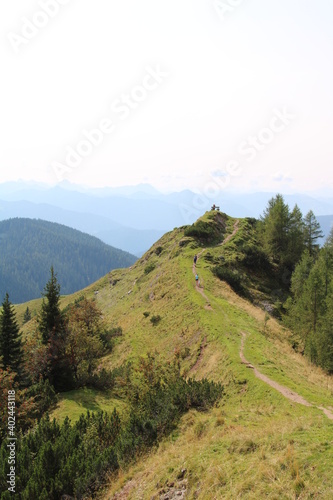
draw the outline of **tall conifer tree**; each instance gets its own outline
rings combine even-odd
[[[311,255],[316,254],[319,248],[317,241],[318,239],[323,237],[323,234],[320,225],[311,209],[307,214],[304,220],[305,227],[304,230],[304,234],[305,244],[307,248]]]
[[[22,359],[22,351],[21,336],[16,319],[16,315],[13,307],[9,299],[8,293],[6,293],[5,298],[2,304],[2,308],[0,316],[0,350],[1,362],[3,369],[7,370],[9,368],[17,373],[19,372]]]
[[[288,234],[290,226],[290,213],[288,205],[285,203],[282,195],[278,194],[270,200],[262,218],[264,233],[264,245],[269,255],[280,264],[284,264],[288,246]]]
[[[47,357],[48,373],[47,377],[56,390],[62,391],[71,389],[73,385],[73,373],[66,354],[66,333],[64,317],[60,309],[60,287],[53,266],[51,266],[51,276],[44,289],[44,297],[39,318],[39,330],[42,336],[42,343],[47,345]]]
[[[39,330],[42,335],[42,342],[46,345],[52,336],[55,336],[56,338],[61,337],[64,329],[64,324],[59,304],[60,300],[60,284],[58,283],[56,274],[52,265],[50,271],[51,275],[49,280],[45,286],[43,295],[44,297],[39,318]]]

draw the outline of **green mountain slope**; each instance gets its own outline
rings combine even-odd
[[[16,218],[0,222],[0,294],[2,298],[7,290],[10,295],[11,301],[17,303],[39,297],[47,280],[51,264],[57,269],[58,277],[62,287],[61,291],[65,294],[72,293],[90,284],[113,268],[126,267],[134,263],[136,258],[130,254],[106,245],[96,238],[62,225],[41,220]]]
[[[182,374],[199,379],[204,377],[224,383],[225,395],[214,409],[203,413],[192,410],[182,417],[180,426],[155,449],[129,467],[124,464],[119,474],[112,476],[100,496],[105,499],[118,498],[140,499],[179,498],[200,499],[319,498],[330,499],[333,495],[333,379],[292,350],[289,342],[290,334],[274,317],[267,318],[265,309],[274,308],[276,297],[283,293],[283,282],[273,269],[250,262],[262,256],[247,248],[256,245],[253,221],[245,219],[238,220],[210,211],[193,227],[180,228],[166,234],[139,260],[129,269],[115,270],[84,290],[62,299],[63,308],[83,294],[95,299],[109,327],[121,326],[123,335],[117,339],[112,353],[100,360],[100,367],[115,368],[128,361],[136,362],[139,356],[157,351],[167,360],[178,359]],[[234,288],[240,285],[241,296],[219,277],[216,269],[226,265],[235,280],[228,278]],[[34,319],[23,327],[26,335],[34,329]],[[18,319],[22,322],[25,304],[17,307]],[[61,407],[71,408],[63,393]],[[196,253],[199,260],[194,268],[193,257]],[[161,318],[155,325],[150,321],[153,317]],[[194,280],[197,272],[200,279],[200,287]],[[64,418],[58,407],[56,418]],[[70,393],[67,400],[71,403],[74,395]],[[86,400],[82,409],[89,406]]]

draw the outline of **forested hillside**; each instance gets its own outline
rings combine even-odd
[[[62,286],[60,291],[64,294],[72,293],[92,283],[111,270],[117,268],[127,267],[135,262],[136,257],[128,253],[112,247],[89,235],[62,225],[41,220],[21,218],[16,218],[0,222],[0,296],[3,297],[7,291],[12,302],[19,303],[40,297],[52,264],[56,269]]]

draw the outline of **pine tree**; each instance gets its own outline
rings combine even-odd
[[[295,299],[299,299],[303,293],[306,282],[309,276],[311,270],[314,263],[314,260],[307,250],[303,254],[301,259],[297,265],[291,279],[291,292]]]
[[[96,360],[103,353],[103,343],[101,339],[101,334],[103,330],[103,326],[101,320],[102,314],[94,302],[91,300],[84,299],[77,304],[70,306],[67,313],[67,335],[66,344],[68,357],[70,361],[70,365],[72,368],[77,382],[82,371],[81,365],[84,365],[87,372],[88,376],[92,375]]]
[[[306,289],[309,278],[309,276],[314,264],[314,259],[307,250],[303,254],[301,260],[296,266],[294,273],[292,274],[290,292],[291,290],[291,296],[287,301],[285,305],[288,312],[287,323],[299,337],[294,340],[296,345],[298,345],[300,339],[304,350],[305,345],[305,340],[311,331],[311,321],[308,315],[308,303],[306,293]]]
[[[31,313],[29,309],[29,307],[27,307],[25,313],[24,312],[23,322],[25,323],[29,321],[30,321],[31,317]]]
[[[13,307],[9,300],[9,296],[7,292],[5,298],[2,304],[2,308],[0,318],[0,354],[2,361],[2,367],[4,370],[11,369],[17,373],[19,372],[22,359],[22,349],[21,336],[16,319],[16,315]]]
[[[318,239],[323,237],[323,234],[320,225],[311,209],[307,214],[304,220],[304,236],[306,248],[307,248],[311,255],[315,255],[319,249],[319,245],[316,243]]]
[[[42,340],[43,344],[47,344],[51,337],[52,336],[59,337],[62,335],[64,328],[64,323],[59,304],[60,300],[60,285],[58,281],[52,265],[50,270],[51,276],[44,289],[44,297],[41,309],[40,316],[38,320],[39,324],[39,330],[42,336]]]
[[[330,296],[332,275],[327,265],[327,261],[324,248],[322,249],[317,259],[309,254],[308,250],[305,251],[300,262],[293,273],[291,289],[293,299],[288,301],[287,308],[289,312],[288,322],[299,335],[302,340],[304,351],[313,362],[323,367],[328,368],[332,360],[332,347],[329,342],[332,337],[330,327],[332,323],[329,314],[329,309],[332,302],[332,296]]]
[[[296,204],[293,210],[290,215],[289,227],[288,236],[288,255],[287,259],[290,267],[293,270],[300,259],[305,249],[304,238],[304,227],[303,216],[301,211]]]
[[[44,297],[39,318],[39,331],[42,336],[42,343],[47,346],[47,377],[56,390],[62,391],[71,389],[73,386],[73,374],[66,352],[66,333],[64,317],[60,309],[60,285],[58,281],[52,265],[50,272],[51,276],[44,289]]]
[[[307,327],[308,331],[305,340],[305,351],[312,362],[321,365],[320,358],[319,347],[321,339],[321,327],[327,312],[326,306],[325,283],[325,277],[321,263],[318,259],[312,268],[304,290],[304,318],[308,323]]]
[[[286,259],[286,257],[288,246],[288,234],[290,226],[290,213],[288,205],[285,203],[282,195],[278,194],[270,200],[261,220],[263,224],[263,235],[264,245],[268,254],[279,264],[283,264]]]
[[[319,254],[318,261],[319,261],[323,271],[325,282],[325,296],[327,296],[329,292],[329,285],[332,280],[333,270],[333,255],[331,250],[325,243],[325,246],[321,249]]]
[[[327,311],[322,323],[320,331],[320,335],[318,337],[317,347],[318,357],[318,364],[327,371],[332,374],[333,372],[333,290],[331,285],[329,293],[326,300],[326,307]]]

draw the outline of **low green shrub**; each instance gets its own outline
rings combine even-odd
[[[210,224],[206,223],[202,221],[199,221],[194,224],[193,224],[184,231],[184,235],[186,236],[190,236],[201,240],[209,241],[214,239],[214,227]]]
[[[249,296],[248,290],[244,286],[242,283],[242,278],[238,272],[228,268],[227,266],[215,266],[213,269],[213,273],[221,280],[227,282],[234,291],[238,294],[245,297]]]
[[[153,325],[154,326],[158,324],[161,320],[162,319],[160,315],[153,315],[150,320]]]
[[[144,269],[144,272],[146,275],[152,272],[156,267],[156,265],[152,262],[153,263],[149,263]]]
[[[100,338],[102,342],[104,350],[110,352],[111,352],[114,346],[114,339],[122,336],[122,329],[119,325],[119,327],[112,328],[111,330],[106,330],[100,333]]]
[[[16,491],[20,492],[18,498],[25,500],[35,499],[56,500],[67,494],[76,498],[89,498],[94,497],[98,489],[105,484],[106,477],[118,469],[120,464],[125,465],[147,450],[175,428],[181,416],[192,407],[202,411],[207,409],[223,396],[223,387],[215,382],[186,380],[180,374],[175,364],[161,363],[156,356],[149,355],[145,359],[141,358],[136,369],[126,364],[127,380],[126,387],[129,405],[129,415],[122,421],[116,409],[110,415],[104,412],[92,413],[88,412],[72,425],[67,417],[62,425],[46,416],[42,419],[33,431],[23,436],[18,434],[16,444],[16,453],[17,469],[20,473],[16,477]],[[7,474],[9,473],[7,439],[4,439],[0,449],[0,490],[7,491]]]
[[[261,248],[252,244],[246,244],[242,246],[242,252],[244,253],[244,257],[242,262],[246,267],[265,271],[271,271],[271,264],[267,255]]]
[[[56,405],[57,401],[57,396],[53,386],[50,383],[48,379],[44,380],[41,378],[38,383],[31,385],[27,390],[27,397],[33,397],[35,405],[36,413],[36,418],[40,419],[44,413]]]

